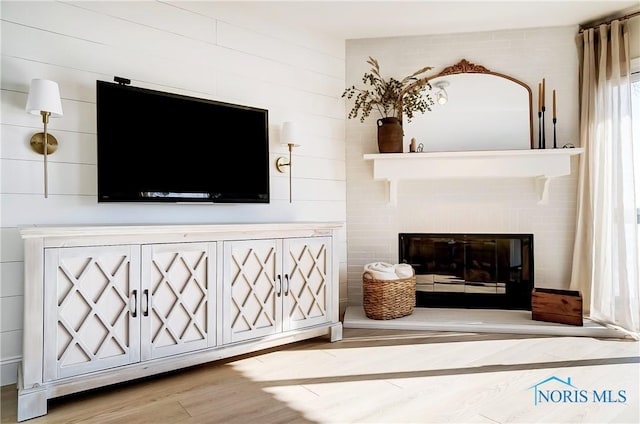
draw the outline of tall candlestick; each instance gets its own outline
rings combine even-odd
[[[556,91],[554,88],[553,93],[553,118],[555,119],[557,117],[556,112]]]
[[[538,135],[538,149],[542,148],[542,126],[541,122],[542,110],[542,85],[540,82],[538,85],[538,124],[539,128]]]
[[[540,82],[538,85],[538,110],[539,114],[541,112],[542,102],[542,85]]]
[[[540,112],[541,118],[541,148],[544,149],[546,148],[545,131],[545,113],[546,109],[545,104],[546,104],[545,99],[545,78],[542,79],[541,90],[541,97],[542,95],[541,104],[541,114]]]

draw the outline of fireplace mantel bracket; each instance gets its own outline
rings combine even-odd
[[[364,160],[373,161],[373,176],[375,180],[384,180],[388,182],[389,205],[397,206],[397,187],[400,180],[408,180],[471,178],[535,178],[538,204],[547,204],[548,200],[550,183],[553,178],[571,174],[571,157],[584,153],[584,148],[562,148],[557,149],[508,150],[492,151],[465,151],[449,152],[364,154]]]

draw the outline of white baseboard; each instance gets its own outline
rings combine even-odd
[[[3,386],[12,384],[16,384],[17,380],[17,368],[21,361],[21,356],[16,357],[8,358],[3,358],[0,362],[0,386]]]

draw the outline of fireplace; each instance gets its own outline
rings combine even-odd
[[[533,234],[479,234],[399,233],[399,262],[411,264],[416,271],[416,307],[469,308],[531,310],[531,295],[534,284],[533,253]]]

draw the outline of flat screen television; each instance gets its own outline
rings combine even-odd
[[[98,202],[205,202],[228,203],[269,203],[269,160],[268,111],[263,109],[186,96],[97,80],[97,162]]]

